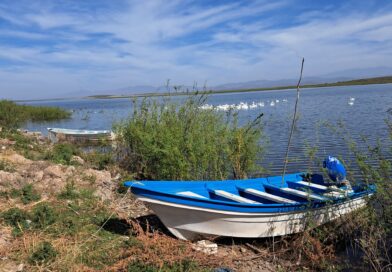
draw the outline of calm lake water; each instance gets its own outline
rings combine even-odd
[[[386,147],[382,149],[386,156],[391,160],[390,143],[387,127],[385,121],[389,117],[387,112],[392,106],[392,84],[382,85],[350,86],[307,89],[302,89],[299,105],[299,119],[293,136],[288,172],[312,170],[319,170],[320,163],[326,155],[341,156],[355,177],[359,174],[353,162],[353,157],[348,148],[347,141],[343,138],[355,140],[361,149],[366,148],[363,139],[374,145],[378,139]],[[263,112],[265,153],[259,164],[266,169],[268,174],[281,174],[294,107],[296,90],[282,90],[280,91],[269,91],[242,93],[218,94],[212,95],[208,98],[206,107],[212,105],[222,110],[231,106],[238,108],[240,122],[250,121]],[[26,129],[46,133],[46,127],[55,127],[81,129],[111,129],[113,123],[128,117],[133,109],[131,99],[79,99],[74,100],[28,102],[24,104],[54,106],[61,107],[73,112],[71,119],[62,121],[26,124]],[[312,149],[316,151],[316,159],[312,160],[309,154]]]

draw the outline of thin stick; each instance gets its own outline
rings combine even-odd
[[[265,252],[254,246],[248,243],[244,244],[253,250],[257,253],[262,254],[266,253]]]
[[[300,77],[296,87],[297,91],[297,98],[296,98],[294,114],[291,127],[288,143],[285,158],[283,171],[282,178],[282,187],[284,184],[284,178],[288,161],[288,157],[291,141],[292,136],[296,120],[298,103],[299,99],[300,89],[299,87],[302,79],[303,68],[304,64],[304,58],[302,58],[302,62],[301,67]]]

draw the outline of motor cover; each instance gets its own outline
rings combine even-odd
[[[323,167],[327,169],[327,171],[329,178],[335,182],[339,182],[338,183],[342,182],[346,180],[346,171],[344,165],[336,158],[332,156],[328,156],[324,161],[323,163]]]

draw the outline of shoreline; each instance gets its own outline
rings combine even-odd
[[[104,95],[95,95],[79,97],[61,98],[38,99],[12,100],[15,102],[27,102],[50,101],[72,100],[75,99],[110,99],[133,98],[156,97],[175,96],[179,96],[199,94],[219,94],[242,93],[253,92],[276,91],[288,90],[292,89],[296,89],[295,84],[290,86],[280,86],[274,87],[254,88],[236,89],[228,90],[218,90],[200,91],[168,92],[164,92],[160,93],[156,92],[152,93],[143,93],[124,95],[114,95],[110,94]],[[323,88],[334,87],[353,86],[370,85],[392,84],[392,76],[384,76],[382,77],[378,77],[366,78],[344,81],[340,81],[331,83],[306,84],[299,87],[302,89]]]
[[[275,87],[255,88],[244,89],[222,90],[196,91],[175,92],[153,93],[146,93],[130,95],[96,95],[84,97],[82,98],[93,99],[114,99],[127,98],[150,97],[177,96],[191,95],[198,94],[217,94],[240,93],[254,92],[273,91],[278,91],[285,90],[296,89],[296,85],[291,85],[289,86],[279,86]],[[352,86],[371,85],[392,84],[392,76],[387,76],[385,77],[381,77],[358,79],[346,81],[342,81],[331,83],[306,84],[299,87],[303,89],[322,88],[335,87]]]

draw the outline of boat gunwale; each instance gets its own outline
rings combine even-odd
[[[230,211],[237,211],[246,209],[256,210],[254,209],[262,210],[267,213],[273,213],[280,212],[284,210],[293,211],[298,211],[308,209],[316,209],[346,202],[365,196],[371,196],[375,191],[375,186],[371,185],[366,189],[362,191],[354,193],[343,198],[329,199],[326,201],[311,200],[311,201],[291,203],[257,203],[253,204],[234,202],[208,198],[198,198],[196,197],[179,195],[171,192],[169,193],[154,189],[144,187],[143,181],[139,182],[133,182],[129,181],[124,183],[124,185],[130,187],[132,192],[139,198],[145,198],[154,199],[170,203],[191,206],[216,209]],[[209,183],[210,182],[199,181],[195,182]],[[160,182],[158,181],[146,181],[149,182]]]
[[[373,193],[368,194],[359,196],[354,198],[347,199],[345,201],[330,203],[330,205],[325,205],[318,207],[314,208],[304,205],[309,209],[296,209],[284,211],[284,210],[277,212],[264,211],[262,212],[245,212],[228,210],[220,209],[207,208],[207,207],[194,206],[181,203],[175,203],[162,200],[158,199],[150,198],[142,196],[143,197],[137,197],[137,199],[144,202],[174,207],[192,210],[196,210],[208,212],[224,214],[231,215],[260,216],[262,215],[269,216],[272,214],[278,216],[294,214],[301,212],[307,212],[305,211],[316,212],[326,208],[330,209],[336,206],[348,204],[351,202],[358,200],[362,198],[371,197]]]
[[[72,135],[75,136],[75,135],[82,136],[91,136],[104,135],[104,136],[112,134],[110,130],[92,130],[76,129],[56,128],[47,128],[48,132],[50,132],[58,134]]]

